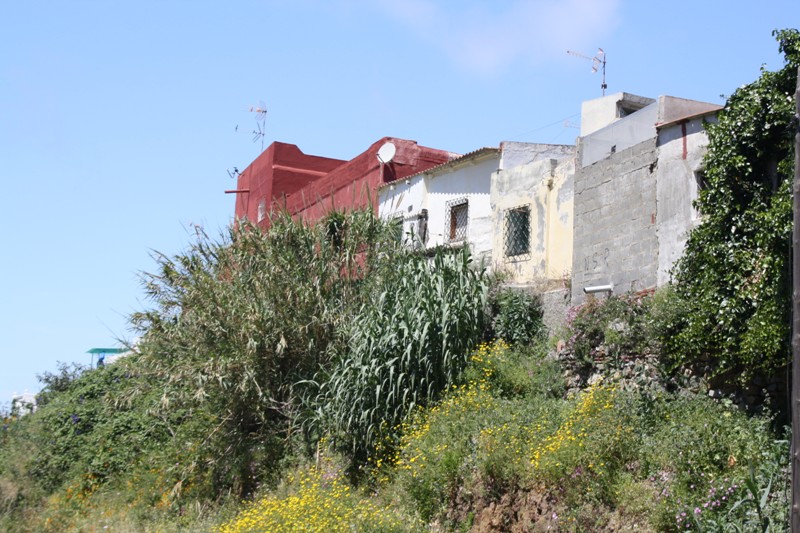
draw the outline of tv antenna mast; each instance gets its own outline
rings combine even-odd
[[[607,56],[602,48],[598,48],[597,54],[593,57],[588,56],[571,50],[567,50],[568,54],[579,58],[591,61],[592,65],[592,72],[596,74],[601,67],[602,69],[602,80],[601,87],[603,97],[607,88],[606,79],[606,62]]]
[[[249,111],[255,113],[256,129],[252,131],[253,137],[253,141],[254,143],[261,139],[261,149],[264,150],[265,125],[267,109],[263,101],[260,101],[258,106],[250,106]]]

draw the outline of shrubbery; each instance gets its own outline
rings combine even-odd
[[[317,402],[320,409],[322,426],[332,433],[356,461],[363,462],[379,440],[386,437],[415,407],[428,404],[444,390],[457,382],[467,362],[469,353],[478,341],[483,330],[487,285],[484,272],[473,267],[466,250],[446,255],[440,252],[430,261],[424,257],[409,255],[397,259],[391,275],[384,278],[373,290],[374,297],[364,304],[348,329],[349,342],[347,350],[342,352],[329,375],[324,375]]]
[[[796,29],[775,32],[786,61],[784,68],[776,72],[763,70],[759,79],[734,91],[718,115],[718,122],[706,124],[709,142],[704,171],[705,188],[700,191],[697,206],[703,217],[701,224],[690,233],[685,251],[674,272],[676,292],[682,301],[683,313],[674,315],[665,347],[676,365],[707,367],[708,374],[729,381],[746,380],[758,373],[769,374],[786,366],[788,361],[790,329],[790,260],[792,221],[791,191],[795,129],[792,125],[795,104],[793,99],[800,62],[800,34]]]
[[[330,433],[346,444],[356,468],[382,430],[401,420],[409,408],[435,400],[438,393],[457,381],[484,327],[487,282],[482,270],[473,267],[467,249],[450,254],[442,250],[430,260],[403,249],[395,240],[395,228],[370,212],[334,213],[313,227],[283,215],[276,216],[267,232],[245,224],[232,229],[218,242],[201,233],[187,252],[171,257],[156,255],[157,272],[144,275],[144,286],[153,307],[131,317],[141,337],[134,355],[99,370],[66,369],[47,377],[40,410],[23,421],[9,419],[0,438],[0,497],[4,511],[0,524],[23,523],[18,515],[44,505],[34,522],[38,528],[65,529],[96,512],[96,505],[105,498],[145,521],[172,514],[181,525],[192,516],[203,519],[210,506],[277,485],[285,470],[312,453],[320,436]],[[308,395],[313,378],[321,388]]]
[[[493,293],[491,300],[492,328],[494,337],[502,339],[511,344],[529,344],[546,336],[546,329],[543,322],[543,312],[541,300],[539,294],[531,294],[522,290],[505,288]]]
[[[738,524],[742,530],[753,530],[764,520],[777,530],[785,524],[788,481],[786,442],[772,435],[769,418],[751,418],[730,404],[699,395],[622,390],[613,382],[602,380],[567,400],[546,397],[540,390],[510,400],[494,385],[506,381],[494,375],[503,370],[495,362],[509,357],[512,350],[500,344],[478,348],[467,374],[478,378],[452,390],[440,404],[416,412],[406,426],[394,464],[395,486],[402,490],[411,506],[427,521],[449,524],[454,530],[464,526],[463,519],[480,520],[483,513],[498,512],[509,496],[520,501],[535,501],[539,511],[514,509],[506,518],[526,513],[532,520],[567,530],[603,530],[612,522],[618,527],[649,524],[655,530],[704,530],[712,524],[725,529]],[[762,501],[751,494],[771,494]]]

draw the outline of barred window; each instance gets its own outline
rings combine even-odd
[[[530,235],[531,231],[530,214],[530,206],[526,205],[506,210],[504,219],[505,223],[504,233],[505,237],[504,248],[505,256],[517,259],[525,259],[530,252]]]
[[[465,198],[455,200],[447,203],[446,229],[445,234],[447,237],[447,242],[456,242],[465,240],[467,235],[467,229],[469,216],[468,207],[468,200]]]

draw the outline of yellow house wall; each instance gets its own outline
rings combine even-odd
[[[573,194],[574,158],[560,159],[549,159],[498,171],[492,174],[490,198],[494,221],[492,237],[492,256],[493,268],[497,271],[505,271],[509,276],[509,283],[527,284],[550,280],[568,279],[572,268],[573,230]],[[528,204],[531,214],[530,254],[521,259],[505,256],[505,214],[507,210]]]

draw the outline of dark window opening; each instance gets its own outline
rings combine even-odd
[[[530,206],[523,206],[507,210],[505,214],[505,238],[504,249],[506,257],[512,257],[516,259],[524,259],[530,252],[531,223],[530,220]]]
[[[468,218],[468,202],[465,198],[448,203],[448,211],[446,221],[448,225],[446,229],[447,242],[452,242],[465,241],[467,234]]]

